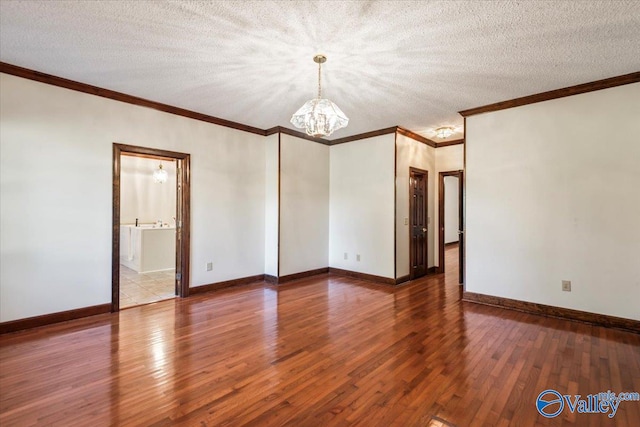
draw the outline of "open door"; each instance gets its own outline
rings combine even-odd
[[[121,195],[121,156],[125,155],[160,160],[169,160],[176,161],[177,166],[176,187],[176,203],[175,246],[176,253],[175,272],[175,295],[182,297],[188,296],[189,290],[190,222],[190,158],[189,154],[136,146],[113,143],[113,193],[112,198],[113,202],[112,221],[112,312],[120,311],[120,237],[121,225],[120,221]]]
[[[410,168],[410,183],[409,187],[410,211],[410,281],[423,276],[428,272],[428,229],[427,204],[428,172],[415,168]]]
[[[459,225],[458,236],[459,234],[459,283],[462,284],[464,283],[464,264],[465,258],[464,256],[465,252],[464,248],[465,240],[464,241],[465,236],[464,232],[465,228],[464,223],[464,171],[460,170],[458,176],[458,181],[459,189],[458,193],[459,199],[458,203]]]

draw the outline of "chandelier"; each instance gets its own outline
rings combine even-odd
[[[166,182],[168,178],[168,174],[166,170],[164,170],[162,164],[159,164],[159,165],[158,169],[154,170],[153,175],[154,182],[158,183],[162,183]]]
[[[299,109],[294,113],[290,121],[297,128],[304,129],[308,135],[319,138],[331,135],[336,130],[346,127],[349,120],[339,107],[328,99],[323,99],[321,89],[321,64],[327,61],[326,55],[316,55],[313,59],[318,65],[318,93],[317,98],[308,101]]]

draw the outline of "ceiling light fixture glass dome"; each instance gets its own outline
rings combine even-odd
[[[346,127],[349,121],[347,117],[338,106],[328,99],[323,99],[321,89],[321,64],[326,62],[327,58],[323,55],[316,55],[313,59],[318,65],[318,97],[308,101],[299,109],[294,113],[290,121],[296,128],[304,129],[308,135],[319,138],[328,136],[337,130]]]
[[[443,139],[448,137],[452,135],[454,133],[454,129],[451,127],[441,127],[436,129],[435,130],[436,136]]]

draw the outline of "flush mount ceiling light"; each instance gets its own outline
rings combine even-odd
[[[166,170],[164,170],[162,164],[159,164],[159,165],[158,169],[154,170],[153,175],[154,182],[159,183],[164,183],[166,182],[168,178],[168,174]]]
[[[293,115],[290,121],[297,128],[304,129],[308,135],[319,138],[331,135],[335,130],[343,128],[347,126],[349,120],[339,107],[329,100],[321,98],[321,64],[327,61],[326,55],[316,55],[313,59],[318,65],[318,93],[317,98],[308,101],[297,111]]]
[[[454,129],[451,127],[441,127],[436,129],[435,130],[436,136],[443,139],[448,137],[452,135],[454,133]]]

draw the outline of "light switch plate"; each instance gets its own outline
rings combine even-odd
[[[562,290],[567,292],[571,292],[571,281],[566,280],[562,280]]]

